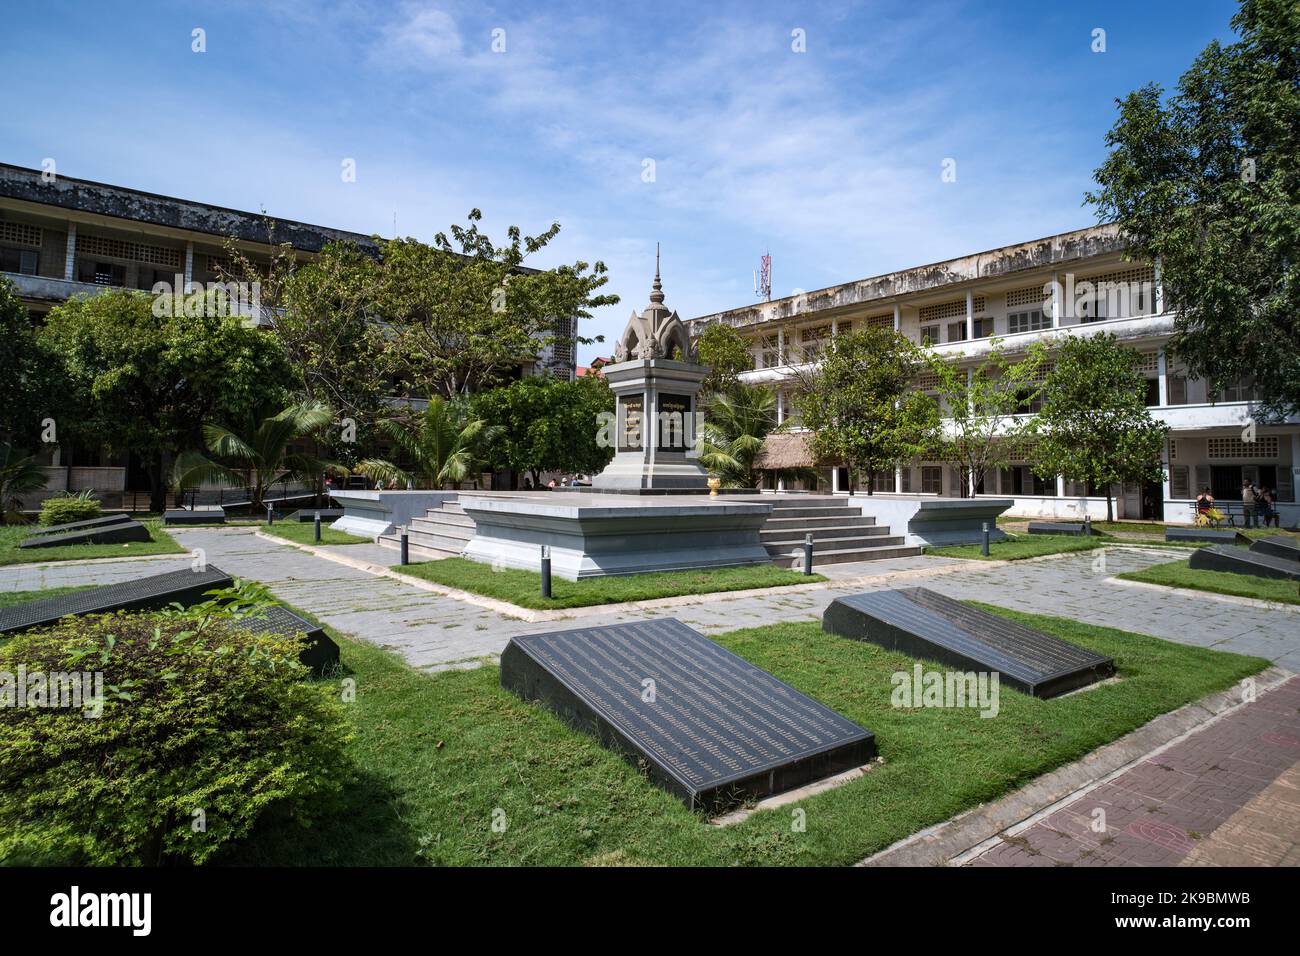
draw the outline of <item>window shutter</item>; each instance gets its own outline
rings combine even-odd
[[[1197,465],[1195,471],[1196,481],[1195,494],[1199,494],[1200,490],[1211,486],[1211,471],[1209,465]]]
[[[1171,405],[1181,405],[1187,403],[1187,382],[1186,378],[1179,376],[1171,376],[1167,378],[1168,386],[1168,403]]]
[[[1173,499],[1187,499],[1195,497],[1189,490],[1189,468],[1184,464],[1170,468],[1170,492]]]

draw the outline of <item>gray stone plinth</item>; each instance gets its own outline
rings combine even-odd
[[[1007,535],[996,527],[996,519],[1015,503],[1011,498],[980,497],[964,499],[884,494],[868,496],[855,496],[849,499],[854,505],[862,507],[864,515],[875,516],[878,524],[887,525],[897,533],[906,533],[905,544],[933,547],[980,543],[983,536],[983,523],[988,522],[991,542],[1006,540]]]
[[[339,490],[330,492],[330,497],[343,506],[345,514],[329,527],[336,530],[364,537],[374,537],[392,532],[396,527],[409,524],[412,518],[425,516],[427,511],[441,507],[444,501],[455,500],[460,493],[453,491],[357,490]]]
[[[475,533],[464,552],[464,557],[501,567],[539,570],[541,545],[550,546],[553,574],[571,580],[610,575],[769,563],[771,559],[758,534],[773,509],[771,504],[688,496],[641,496],[585,494],[556,495],[543,493],[535,496],[481,496],[462,494],[459,504],[475,523]]]

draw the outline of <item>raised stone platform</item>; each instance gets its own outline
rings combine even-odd
[[[1052,697],[1111,676],[1115,672],[1112,659],[952,599],[926,588],[906,588],[859,594],[836,599],[823,614],[823,630],[843,637],[871,642],[885,648],[967,671],[998,672],[999,682],[1036,697]]]
[[[1250,546],[1251,551],[1269,556],[1296,561],[1300,561],[1300,539],[1292,538],[1280,535],[1256,540]]]
[[[903,534],[906,545],[935,547],[981,543],[984,523],[990,526],[990,541],[995,542],[1005,540],[1008,536],[996,526],[996,519],[1015,503],[1012,498],[980,497],[962,499],[917,495],[878,494],[869,496],[855,495],[848,499],[853,505],[861,507],[863,514],[875,517],[879,523]]]
[[[1191,556],[1189,566],[1194,569],[1234,573],[1265,578],[1300,581],[1300,562],[1289,558],[1279,557],[1242,548],[1216,545],[1196,550]]]
[[[1170,527],[1165,530],[1165,541],[1170,542],[1205,542],[1229,545],[1242,544],[1248,544],[1250,539],[1245,535],[1233,530],[1220,530],[1205,528],[1174,528]]]
[[[672,618],[514,637],[501,655],[500,685],[528,701],[536,701],[637,765],[645,767],[652,779],[692,808],[712,809],[794,788],[864,764],[875,757],[875,735]]]
[[[485,495],[462,493],[458,503],[474,525],[474,533],[463,553],[467,558],[501,567],[539,570],[541,545],[550,546],[553,574],[571,580],[601,576],[768,563],[771,559],[758,534],[774,507],[770,503],[693,496],[675,497],[586,494],[554,495],[546,492],[533,494]]]
[[[332,529],[364,537],[374,538],[393,532],[397,527],[409,524],[413,518],[422,517],[430,510],[438,508],[444,501],[456,500],[460,493],[452,491],[360,490],[354,489],[331,491],[330,497],[343,507],[344,514],[331,525]]]
[[[22,549],[39,549],[88,544],[117,544],[135,542],[144,542],[152,540],[148,529],[142,524],[133,520],[95,527],[52,534],[45,534],[25,540],[18,546]]]

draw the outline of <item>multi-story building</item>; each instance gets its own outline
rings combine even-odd
[[[230,241],[256,265],[269,263],[268,214],[247,212],[63,176],[46,176],[43,171],[0,163],[0,274],[13,282],[36,323],[54,306],[75,295],[94,294],[109,286],[150,291],[159,281],[175,288],[178,275],[184,286],[224,282]],[[52,488],[85,489],[111,493],[148,486],[129,455],[91,448],[63,448],[52,465]],[[330,242],[347,241],[376,256],[381,251],[374,237],[325,226],[275,218],[273,238],[276,244],[289,243],[302,261],[311,258]],[[549,373],[571,380],[575,375],[574,319],[569,316],[557,322],[556,344],[545,346],[536,361],[521,368],[521,374]]]
[[[1281,423],[1253,425],[1256,399],[1248,382],[1211,395],[1205,382],[1191,377],[1166,347],[1174,331],[1174,316],[1164,302],[1158,264],[1129,261],[1116,227],[1098,226],[690,319],[693,336],[713,322],[732,325],[752,342],[755,369],[741,376],[745,382],[771,384],[777,391],[779,421],[797,413],[792,398],[801,374],[831,338],[854,328],[875,325],[897,330],[916,343],[971,370],[985,361],[995,341],[1008,356],[1024,352],[1031,343],[1059,341],[1065,337],[1109,331],[1139,353],[1147,384],[1146,401],[1154,418],[1170,428],[1161,463],[1166,475],[1164,482],[1113,487],[1120,517],[1187,521],[1198,489],[1209,486],[1217,498],[1240,503],[1243,478],[1276,490],[1284,525],[1295,526],[1300,519],[1295,490],[1300,486],[1300,416],[1293,415]],[[1031,472],[1032,447],[1015,447],[1010,467],[979,477],[976,493],[1015,498],[1012,514],[1054,516],[1105,515],[1105,491],[1061,478],[1043,480]],[[874,493],[929,494],[956,497],[969,493],[956,469],[935,461],[912,461],[877,479]],[[820,488],[849,494],[847,469],[821,468]]]

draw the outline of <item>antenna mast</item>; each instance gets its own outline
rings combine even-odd
[[[755,271],[755,294],[765,301],[771,301],[771,258],[770,252],[764,254],[760,259],[760,269]]]

